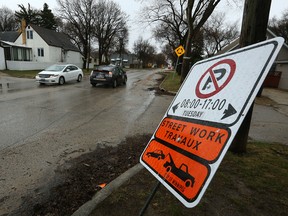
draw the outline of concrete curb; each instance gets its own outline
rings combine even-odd
[[[139,172],[144,168],[139,162],[138,164],[128,170],[122,174],[98,192],[96,194],[92,199],[84,204],[76,211],[71,215],[74,216],[89,216],[99,203],[100,203],[109,196],[113,192],[122,185],[129,179],[135,175]]]

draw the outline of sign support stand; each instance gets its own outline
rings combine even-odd
[[[175,75],[177,71],[178,64],[179,60],[179,55],[176,62],[175,71],[173,74],[173,78],[172,79],[174,80]]]
[[[147,200],[139,215],[139,216],[143,216],[145,212],[153,198],[161,184],[160,180],[159,182],[158,180],[153,190]]]
[[[173,79],[174,81],[175,74],[177,71],[178,64],[179,60],[179,57],[185,53],[185,50],[183,46],[181,45],[174,50],[177,56],[178,56],[175,68],[175,71],[173,75]]]

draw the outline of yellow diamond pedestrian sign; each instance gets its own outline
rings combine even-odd
[[[179,57],[185,53],[185,50],[183,46],[181,45],[175,49],[175,52],[177,55]]]

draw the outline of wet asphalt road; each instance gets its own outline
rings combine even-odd
[[[54,173],[58,166],[66,161],[97,148],[98,144],[117,145],[128,136],[154,132],[173,98],[172,96],[156,96],[150,89],[154,87],[161,76],[154,71],[144,70],[131,70],[127,72],[128,80],[127,85],[122,85],[116,88],[101,86],[91,87],[87,76],[81,83],[68,83],[62,86],[39,86],[34,80],[5,77],[1,77],[0,82],[1,86],[0,91],[0,174],[0,215],[10,212],[22,203],[21,197],[48,183],[53,180]]]
[[[10,147],[24,144],[29,138],[43,135],[41,132],[53,130],[60,134],[74,129],[90,122],[102,122],[88,132],[87,136],[97,134],[99,138],[106,135],[117,136],[115,124],[120,124],[121,134],[127,134],[131,127],[130,122],[134,123],[138,116],[140,116],[150,104],[155,96],[153,93],[148,91],[149,86],[153,84],[151,79],[149,84],[149,76],[155,72],[148,71],[142,72],[133,71],[128,73],[128,82],[126,86],[122,85],[114,89],[111,87],[102,86],[92,87],[87,77],[82,83],[71,83],[61,86],[40,86],[32,80],[24,79],[6,78],[0,93],[0,111],[1,115],[0,128],[0,150]],[[9,83],[9,89],[5,83]]]

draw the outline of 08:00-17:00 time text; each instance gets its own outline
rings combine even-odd
[[[183,108],[194,108],[194,109],[198,108],[202,109],[222,110],[224,107],[226,103],[226,99],[215,99],[217,100],[209,99],[202,100],[200,99],[192,99],[194,100],[188,99],[184,99],[181,104],[180,107]]]

